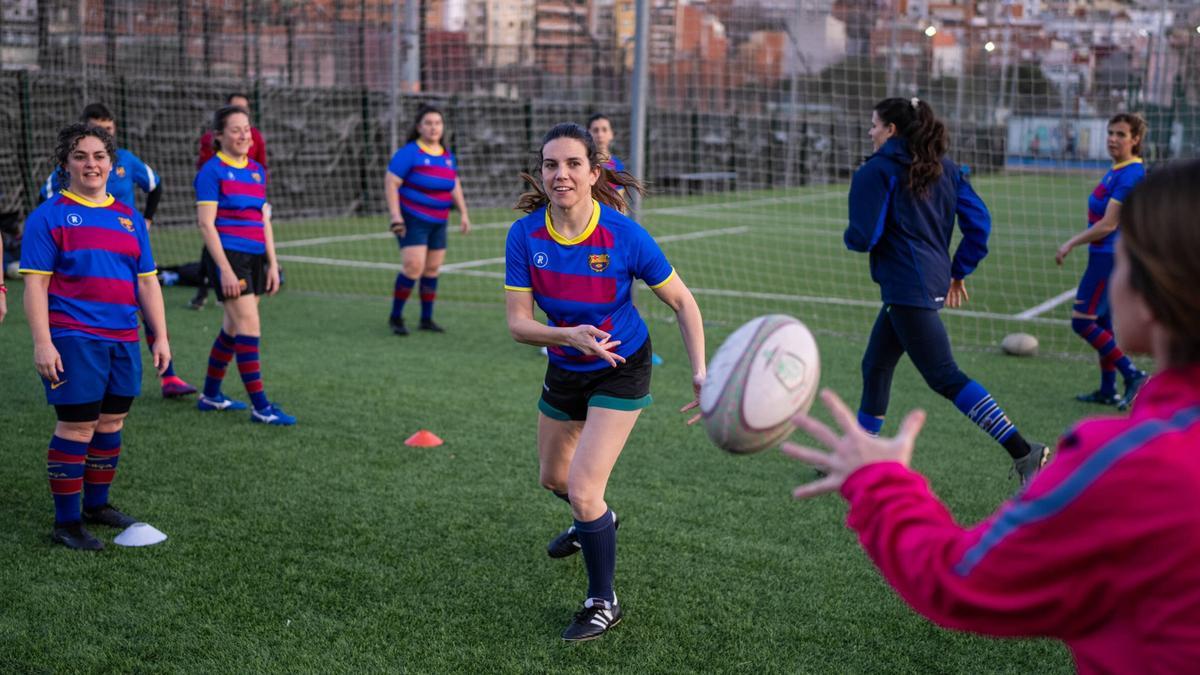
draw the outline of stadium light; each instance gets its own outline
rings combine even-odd
[[[1198,34],[1200,34],[1200,25],[1197,25],[1195,29]]]
[[[996,48],[996,44],[992,41],[987,41],[984,46],[984,50],[989,53],[993,52]]]
[[[930,25],[923,31],[926,36],[931,38],[935,36],[937,32],[936,26]]]

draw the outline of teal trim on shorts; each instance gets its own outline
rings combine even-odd
[[[596,395],[591,397],[588,402],[588,407],[596,407],[624,411],[631,411],[643,409],[649,407],[653,402],[652,396],[648,394],[642,397],[634,399],[619,398],[603,395]]]
[[[539,399],[538,404],[538,409],[549,418],[561,421],[571,421],[570,415],[552,406],[542,399]]]

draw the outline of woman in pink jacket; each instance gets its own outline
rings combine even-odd
[[[1025,489],[985,521],[971,528],[960,528],[921,475],[908,468],[925,412],[910,412],[895,439],[873,438],[859,428],[853,412],[830,390],[821,394],[843,434],[807,416],[797,417],[797,424],[833,453],[785,443],[783,452],[819,468],[826,476],[793,491],[798,500],[838,490],[849,503],[848,524],[890,584],[918,612],[943,626],[991,635],[1054,637],[1068,644],[1080,672],[1196,673],[1200,663],[1200,267],[1193,263],[1200,250],[1200,230],[1194,223],[1200,208],[1200,161],[1187,161],[1156,169],[1134,190],[1124,207],[1110,290],[1116,332],[1123,350],[1152,354],[1158,370],[1140,392],[1129,416],[1092,417],[1077,424],[1060,439],[1055,458]]]

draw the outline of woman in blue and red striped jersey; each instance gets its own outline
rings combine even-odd
[[[1129,406],[1147,377],[1120,349],[1114,336],[1109,309],[1107,286],[1112,270],[1122,204],[1130,192],[1146,176],[1140,155],[1147,128],[1145,120],[1139,115],[1132,113],[1119,113],[1109,120],[1107,131],[1107,149],[1114,163],[1088,198],[1087,227],[1062,244],[1056,252],[1056,261],[1059,266],[1074,247],[1088,245],[1088,260],[1085,272],[1078,286],[1072,314],[1072,329],[1098,353],[1101,376],[1100,389],[1075,397],[1082,402],[1114,405],[1123,410]],[[1119,369],[1124,381],[1124,396],[1118,396],[1116,389],[1116,375]]]
[[[615,174],[606,168],[591,136],[579,124],[555,125],[543,138],[540,154],[540,178],[522,175],[533,188],[522,196],[516,208],[529,214],[512,224],[506,243],[506,313],[510,333],[518,342],[549,347],[549,360],[539,403],[538,446],[541,485],[570,504],[575,524],[550,542],[547,554],[558,559],[582,550],[589,581],[586,601],[562,635],[564,641],[595,639],[621,620],[622,613],[613,589],[616,554],[616,517],[604,500],[608,478],[642,409],[650,405],[651,343],[648,329],[631,300],[634,279],[642,279],[675,313],[693,372],[692,387],[697,397],[706,374],[705,348],[701,313],[694,298],[647,231],[620,212],[626,201],[610,185],[615,184],[640,190],[640,184],[627,174]],[[534,318],[534,303],[548,315],[546,325]]]
[[[48,402],[55,406],[58,421],[47,454],[47,469],[55,506],[54,541],[76,550],[101,550],[104,544],[84,528],[81,521],[123,528],[137,522],[110,505],[109,494],[121,448],[121,432],[133,399],[141,393],[141,360],[138,348],[138,309],[158,337],[151,349],[159,375],[167,368],[170,357],[163,302],[145,220],[139,213],[108,194],[106,186],[117,153],[112,137],[100,128],[77,123],[60,131],[56,153],[61,190],[34,210],[26,220],[20,270],[25,276],[24,306],[33,337],[35,369],[42,378]]]
[[[258,304],[263,293],[272,295],[278,291],[280,280],[269,210],[264,209],[268,176],[264,167],[248,156],[252,141],[249,113],[243,108],[227,105],[216,112],[213,122],[214,142],[217,152],[200,170],[195,179],[198,221],[209,254],[207,276],[223,305],[224,313],[222,329],[212,347],[204,389],[197,403],[201,411],[243,410],[246,404],[223,396],[221,386],[228,365],[236,354],[238,369],[252,404],[251,421],[261,423],[286,426],[295,424],[295,418],[270,401],[264,391],[260,368],[259,348],[261,332]]]
[[[595,113],[588,120],[588,131],[596,144],[598,153],[604,158],[603,165],[609,170],[615,173],[625,172],[625,167],[622,161],[611,150],[611,145],[615,134],[609,117],[602,113]],[[618,184],[612,187],[620,194],[624,194],[624,188]]]
[[[389,325],[396,335],[409,335],[402,314],[406,302],[418,280],[421,303],[420,329],[439,333],[444,331],[432,318],[440,268],[445,258],[449,212],[451,204],[460,211],[460,230],[464,235],[469,233],[471,226],[455,158],[443,145],[444,121],[442,112],[424,104],[419,110],[405,146],[396,151],[390,161],[385,177],[385,199],[391,219],[391,228],[401,248],[403,269],[396,277]]]

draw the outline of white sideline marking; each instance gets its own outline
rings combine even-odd
[[[697,215],[703,217],[711,210],[784,203],[800,203],[825,199],[836,196],[844,196],[844,193],[832,192],[812,195],[789,197],[766,198],[695,206],[666,207],[646,210],[644,214],[683,215]],[[323,236],[312,238],[276,242],[276,250],[334,243],[387,239],[394,237],[393,233],[385,231],[373,233]],[[479,224],[471,226],[473,230],[485,230],[506,228],[512,225],[512,221]],[[663,236],[659,241],[668,240]]]
[[[708,230],[702,230],[686,233],[655,237],[655,240],[660,243],[678,241],[691,240],[730,234],[739,234],[747,232],[752,228],[749,226],[739,226],[733,227]]]
[[[1075,297],[1077,289],[1072,288],[1040,304],[1019,313],[1015,317],[1022,319],[1032,319],[1046,312]]]
[[[793,295],[719,289],[691,288],[692,294],[791,302],[878,308],[882,306],[882,301],[873,301],[815,296]],[[1065,325],[1068,321],[1061,319],[1052,319],[967,310],[953,309],[946,308],[940,311],[952,315],[1012,321],[1021,321],[1059,325]]]

